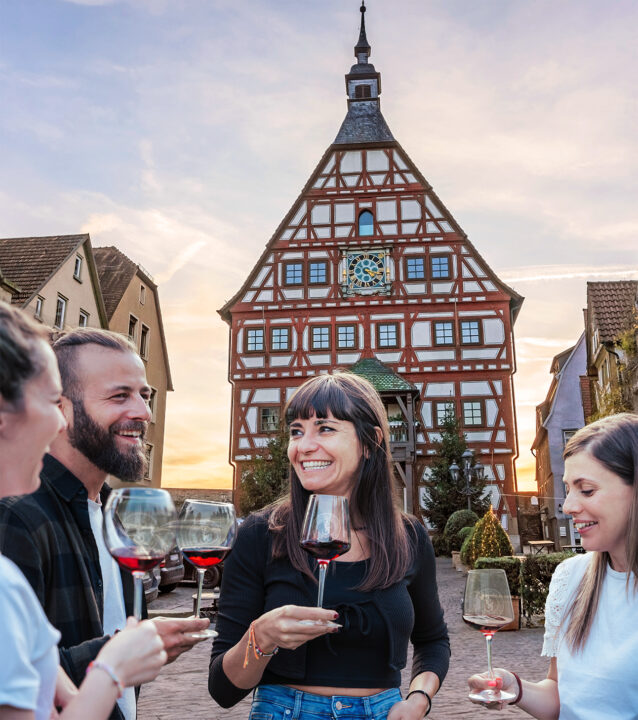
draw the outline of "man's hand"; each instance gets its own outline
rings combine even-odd
[[[164,644],[164,648],[168,656],[167,664],[172,662],[183,653],[189,650],[195,645],[202,641],[202,638],[194,638],[189,634],[206,629],[210,624],[210,620],[206,618],[169,618],[157,617],[152,620]]]

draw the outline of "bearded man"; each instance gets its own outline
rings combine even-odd
[[[133,614],[133,583],[130,573],[120,570],[106,549],[102,533],[102,509],[111,490],[105,480],[110,474],[124,481],[137,481],[143,478],[145,467],[144,439],[151,416],[149,402],[151,390],[146,381],[144,365],[132,344],[124,337],[108,331],[92,329],[77,329],[58,338],[53,345],[60,369],[63,388],[61,407],[67,423],[67,430],[58,436],[43,459],[40,488],[33,495],[4,499],[0,504],[0,551],[18,565],[34,589],[50,621],[61,633],[60,650],[61,664],[76,685],[81,683],[88,665],[113,633],[124,627],[127,616]],[[208,619],[155,619],[170,662],[198,641],[185,635],[208,626]],[[112,720],[136,720],[136,697],[130,688],[119,700],[111,716]]]

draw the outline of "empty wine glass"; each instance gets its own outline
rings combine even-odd
[[[469,697],[473,702],[486,704],[498,701],[507,701],[514,698],[516,694],[496,689],[496,679],[492,667],[492,642],[494,634],[501,628],[513,621],[514,615],[510,591],[505,571],[501,569],[481,569],[468,571],[463,607],[463,620],[471,627],[483,633],[487,644],[488,672],[488,683],[490,687],[480,692],[470,692]]]
[[[313,494],[309,499],[302,527],[300,542],[302,548],[312,556],[316,558],[319,564],[319,583],[317,607],[322,607],[326,572],[329,562],[349,551],[351,539],[348,501],[347,497],[328,495],[319,495]]]
[[[121,488],[112,491],[105,505],[103,531],[106,546],[112,556],[120,566],[132,572],[134,580],[134,617],[140,621],[142,612],[143,577],[146,572],[160,563],[175,544],[175,527],[176,513],[170,494],[164,490],[149,488]]]
[[[198,585],[195,616],[200,617],[201,599],[205,570],[221,563],[229,552],[235,539],[237,527],[234,505],[227,503],[186,499],[179,514],[177,529],[177,541],[182,554],[197,569]],[[191,637],[204,638],[217,636],[217,632],[209,628],[195,633],[190,633]]]

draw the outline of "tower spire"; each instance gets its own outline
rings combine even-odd
[[[371,54],[371,47],[367,40],[365,26],[365,15],[366,9],[365,4],[365,0],[363,0],[360,8],[361,16],[360,33],[358,42],[354,49],[354,53],[359,63],[367,63],[369,55]]]

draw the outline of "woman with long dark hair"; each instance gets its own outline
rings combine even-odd
[[[571,516],[587,553],[563,561],[554,571],[546,604],[543,654],[551,658],[547,678],[537,684],[522,680],[514,673],[501,669],[496,670],[499,686],[517,694],[512,702],[536,718],[559,718],[563,720],[633,720],[638,717],[638,677],[634,664],[638,655],[638,494],[638,414],[620,414],[602,419],[579,430],[566,444],[564,481],[566,490],[563,512]],[[472,689],[483,689],[488,685],[485,675],[475,675],[468,681]],[[499,709],[502,703],[494,703],[493,707]]]
[[[421,720],[430,710],[432,699],[446,674],[449,662],[449,641],[437,592],[433,549],[423,524],[398,510],[391,468],[388,423],[384,406],[370,382],[348,372],[314,377],[302,385],[288,401],[285,414],[290,433],[288,456],[291,464],[289,493],[279,502],[251,516],[242,525],[235,545],[225,564],[217,626],[219,637],[214,641],[209,676],[210,695],[223,707],[231,707],[255,688],[251,718],[371,718],[395,720]],[[352,540],[350,550],[331,563],[322,608],[314,607],[317,593],[317,564],[300,548],[300,533],[310,494],[346,496],[349,500]],[[412,676],[407,697],[402,701],[399,689],[409,641],[415,646]]]

